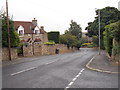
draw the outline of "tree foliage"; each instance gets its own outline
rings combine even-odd
[[[100,22],[101,24],[100,25],[101,29],[100,27],[101,33],[101,46],[103,46],[103,33],[105,30],[105,26],[111,24],[109,23],[113,23],[119,20],[120,18],[120,11],[118,11],[118,9],[114,7],[104,7],[106,8],[100,9],[100,20],[101,18]],[[86,29],[88,32],[87,36],[88,35],[90,37],[94,36],[98,36],[98,14],[98,10],[96,10],[96,14],[97,16],[96,16],[94,21],[93,22],[89,22],[87,27],[86,28]]]
[[[106,51],[111,55],[112,53],[112,48],[114,48],[116,52],[116,54],[120,53],[120,19],[118,22],[114,23],[112,23],[108,25],[105,27],[104,36],[104,43]],[[112,42],[113,44],[113,39],[115,39],[117,43],[114,47],[113,45]]]
[[[9,24],[10,28],[9,26],[10,34],[11,47],[18,47],[20,43],[19,35],[17,33],[14,28],[14,24],[12,20],[10,19],[9,18],[9,22],[10,26]],[[4,47],[8,47],[8,37],[7,24],[7,19],[5,15],[4,14],[0,15],[2,16],[2,46]]]
[[[81,25],[76,24],[78,23],[72,20],[71,21],[70,28],[64,32],[67,34],[70,34],[76,36],[78,40],[81,38],[82,34],[82,30],[80,26]]]
[[[60,42],[61,44],[65,44],[69,47],[75,47],[80,48],[81,44],[81,42],[77,40],[77,39],[74,35],[68,34],[62,34],[64,35],[60,35]]]

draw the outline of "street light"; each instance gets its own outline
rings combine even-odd
[[[99,32],[99,46],[98,53],[100,56],[100,9],[98,9],[98,20]]]

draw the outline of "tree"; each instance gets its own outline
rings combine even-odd
[[[76,46],[77,38],[75,36],[68,34],[62,34],[64,35],[60,35],[60,42],[61,44],[65,44],[69,47],[72,46],[70,47]]]
[[[105,30],[105,26],[111,23],[113,23],[119,20],[120,18],[120,12],[117,8],[113,7],[106,7],[102,9],[100,9],[100,14],[101,22],[100,20],[101,24],[100,23],[101,28],[100,31],[101,29],[101,46],[105,46],[103,44],[103,33]],[[94,18],[96,19],[92,22],[89,22],[87,27],[86,28],[86,29],[88,32],[87,36],[88,35],[90,37],[94,36],[98,36],[98,11],[97,9],[96,12],[97,17]]]
[[[18,47],[20,43],[19,35],[17,33],[14,28],[14,25],[12,20],[10,18],[9,20],[10,28],[9,26],[10,31],[10,35],[11,47]],[[6,18],[5,14],[1,14],[2,18],[2,46],[4,47],[8,47],[8,38],[7,25],[7,16]]]
[[[80,26],[81,25],[76,24],[78,23],[72,20],[71,21],[70,28],[64,32],[67,34],[70,34],[76,36],[78,40],[81,38],[82,34],[82,30]]]

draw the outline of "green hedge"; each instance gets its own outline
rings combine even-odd
[[[59,41],[60,33],[56,31],[55,32],[51,31],[53,32],[48,32],[48,40],[51,41],[51,40],[55,42],[55,43],[59,43]]]
[[[109,54],[110,56],[112,53],[112,49],[113,49],[115,53],[116,51],[116,55],[119,54],[120,54],[120,19],[118,22],[114,23],[112,23],[108,25],[105,27],[104,36],[104,45],[106,50]],[[113,43],[113,39],[115,39],[115,43],[116,42],[114,46]]]

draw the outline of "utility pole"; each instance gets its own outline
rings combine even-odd
[[[98,53],[100,56],[100,8],[98,11],[98,15],[99,19],[98,17],[99,29],[99,48]]]
[[[8,1],[6,0],[6,8],[7,20],[7,25],[8,37],[8,44],[9,56],[9,60],[11,60],[11,47],[10,36],[9,23],[8,10]]]

